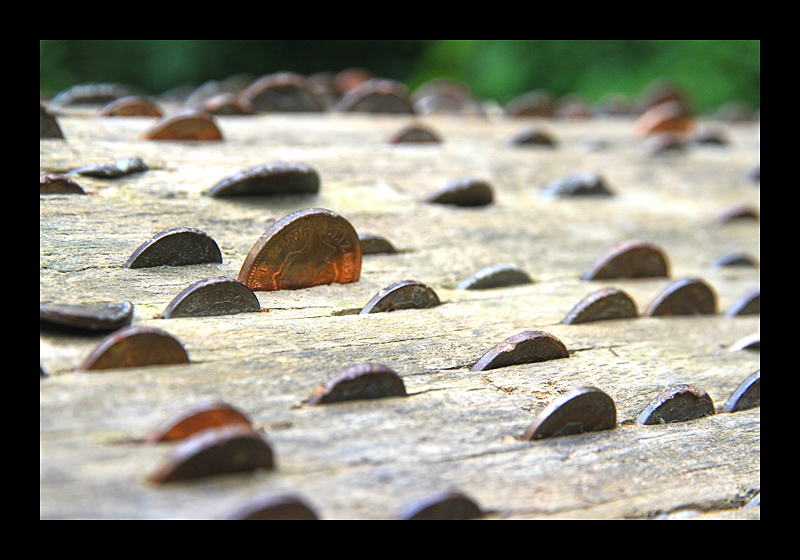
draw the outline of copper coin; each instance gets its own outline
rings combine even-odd
[[[730,309],[726,312],[726,316],[732,317],[746,315],[760,315],[760,287],[752,289],[733,304]]]
[[[298,211],[283,217],[268,228],[252,247],[241,268],[238,279],[254,291],[268,291],[286,289],[299,289],[324,284],[357,282],[360,276],[362,255],[356,231],[346,219],[328,210],[313,208]]]
[[[261,310],[258,299],[252,291],[239,281],[221,277],[198,281],[184,288],[169,304],[161,316],[162,318],[193,317],[230,315],[240,313],[257,312]]]
[[[40,194],[86,194],[83,188],[70,178],[62,175],[54,174],[40,174]]]
[[[241,92],[240,96],[256,113],[273,112],[320,112],[324,110],[324,106],[312,91],[306,78],[299,74],[292,72],[278,72],[260,77]]]
[[[576,172],[552,181],[545,186],[542,192],[542,196],[549,198],[554,198],[578,196],[613,196],[613,193],[602,177],[595,173],[589,172]]]
[[[216,242],[204,232],[193,228],[179,227],[160,232],[144,243],[135,250],[123,266],[132,269],[162,266],[183,266],[210,263],[222,263],[222,258],[220,250]]]
[[[113,117],[120,116],[124,117],[133,116],[162,117],[163,113],[154,103],[147,99],[139,96],[127,96],[111,102],[101,108],[98,113],[98,116],[106,116]]]
[[[381,253],[392,254],[396,253],[397,251],[390,241],[384,237],[376,234],[366,233],[359,233],[358,236],[363,255],[370,254],[377,254]]]
[[[636,240],[621,243],[611,248],[608,252],[601,256],[583,276],[583,280],[595,280],[625,278],[660,277],[667,277],[669,270],[667,259],[662,249],[652,243]]]
[[[406,87],[402,84],[394,80],[374,78],[363,82],[350,89],[340,100],[335,107],[336,111],[353,112],[378,113],[413,114],[414,109]]]
[[[556,359],[569,358],[569,353],[565,345],[556,337],[549,333],[542,331],[524,331],[508,338],[499,343],[486,352],[471,369],[471,371],[481,371],[514,365],[540,362]]]
[[[307,165],[301,163],[279,162],[273,162],[246,169],[224,178],[209,189],[204,195],[215,197],[258,196],[315,194],[319,191],[320,181],[318,173]]]
[[[40,325],[45,327],[49,326],[59,328],[74,329],[92,332],[113,331],[130,324],[133,317],[133,306],[129,301],[119,303],[71,304],[40,304]]]
[[[318,520],[317,514],[306,504],[298,498],[287,495],[270,495],[260,496],[223,518],[225,520]]]
[[[700,388],[687,384],[679,384],[668,389],[657,396],[637,417],[636,422],[641,425],[652,425],[688,421],[715,413],[714,404],[710,396]]]
[[[536,91],[525,92],[517,96],[507,103],[504,109],[507,114],[513,117],[552,117],[554,114],[554,105],[552,97],[546,92],[542,90],[534,90]]]
[[[478,505],[470,498],[463,493],[450,491],[442,491],[424,497],[412,503],[403,510],[399,516],[400,520],[467,520],[482,517],[483,513]]]
[[[404,384],[399,375],[390,368],[382,364],[370,363],[363,363],[347,367],[342,370],[331,380],[319,388],[309,400],[309,404],[314,405],[325,404],[355,400],[377,399],[395,396],[406,396],[407,394]]]
[[[434,307],[440,305],[440,301],[436,293],[429,287],[415,280],[407,280],[394,283],[378,292],[364,307],[359,314],[366,314],[382,312],[388,312],[405,309],[421,309]]]
[[[461,281],[455,289],[476,290],[491,289],[532,283],[533,281],[527,273],[518,266],[513,264],[499,264],[486,267],[478,271]]]
[[[731,395],[722,411],[728,413],[736,412],[760,406],[760,368],[744,380]]]
[[[430,127],[422,124],[415,123],[403,127],[392,134],[387,141],[391,144],[412,143],[416,144],[425,143],[441,143],[441,139],[439,135],[434,132]]]
[[[641,115],[633,125],[634,133],[641,137],[664,133],[673,134],[688,134],[694,127],[694,121],[682,102],[676,101],[666,101],[652,106]]]
[[[251,429],[250,420],[241,412],[235,408],[224,403],[214,402],[204,402],[188,408],[167,419],[152,432],[145,442],[149,443],[182,440],[202,431],[213,428],[218,428],[230,425],[241,425]]]
[[[616,407],[612,398],[601,390],[593,387],[580,387],[572,390],[554,399],[536,418],[523,435],[523,439],[530,441],[539,439],[564,436],[613,429],[616,425]]]
[[[491,186],[487,182],[469,177],[465,177],[449,182],[426,197],[424,202],[440,204],[446,204],[466,207],[487,205],[491,203],[493,199],[493,191]]]
[[[77,84],[59,92],[50,101],[51,105],[59,107],[82,104],[108,104],[116,99],[136,94],[132,88],[125,85],[113,83],[88,83],[86,84]]]
[[[562,321],[563,324],[575,324],[607,320],[636,318],[638,314],[634,301],[628,294],[621,290],[614,288],[604,288],[591,293],[583,298],[567,315]]]
[[[142,139],[147,140],[172,141],[222,141],[222,134],[210,114],[187,110],[162,118],[143,134]]]
[[[240,425],[231,425],[226,427],[204,430],[183,441],[168,460],[150,477],[154,483],[165,483],[189,480],[225,474],[249,472],[259,469],[274,470],[273,454],[271,448],[263,438],[248,428]]]
[[[190,363],[187,354],[180,342],[169,334],[159,329],[149,327],[131,326],[119,330],[111,334],[98,344],[84,361],[80,369],[86,371],[102,370],[107,369]]]
[[[716,314],[716,295],[709,285],[698,279],[688,278],[675,281],[665,288],[654,300],[645,312],[645,316],[706,315]]]

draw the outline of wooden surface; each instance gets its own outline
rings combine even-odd
[[[260,494],[287,493],[300,497],[324,519],[391,519],[416,498],[451,488],[473,497],[490,519],[575,518],[760,518],[760,507],[741,507],[760,490],[760,408],[672,425],[638,426],[633,421],[658,393],[679,382],[705,388],[719,410],[740,382],[761,366],[758,352],[727,350],[738,339],[760,330],[760,316],[728,318],[721,314],[760,281],[760,269],[712,267],[721,255],[738,250],[760,259],[759,221],[715,225],[713,217],[735,203],[760,207],[760,188],[745,175],[760,159],[758,123],[723,125],[728,147],[693,146],[681,154],[652,156],[633,134],[630,118],[540,122],[559,142],[557,149],[513,148],[506,141],[529,121],[501,118],[421,117],[445,139],[441,145],[388,145],[384,140],[412,119],[398,116],[324,114],[216,117],[225,141],[204,143],[138,141],[152,118],[97,118],[93,110],[74,110],[58,117],[66,140],[40,140],[40,172],[61,172],[82,165],[138,155],[152,168],[148,172],[112,180],[76,178],[89,195],[40,195],[40,302],[131,301],[135,307],[134,324],[163,328],[183,343],[192,364],[79,374],[75,369],[102,338],[40,332],[40,364],[48,375],[40,381],[40,518],[220,518]],[[258,294],[263,312],[223,317],[155,319],[185,285],[214,275],[235,278],[250,247],[272,222],[295,210],[324,207],[343,215],[361,233],[382,234],[401,251],[393,255],[365,255],[359,282]],[[222,400],[245,412],[273,449],[278,469],[157,487],[146,480],[166,459],[176,444],[145,445],[142,441],[165,418],[204,399]],[[584,295],[607,285],[631,294],[641,312],[672,279],[700,276],[716,290],[720,314],[714,316],[647,318],[563,326],[560,321]],[[538,412],[558,395],[585,384],[601,388],[617,402],[617,429],[529,443],[519,439]],[[316,168],[322,180],[320,193],[313,197],[223,201],[201,196],[218,180],[244,168],[273,161],[298,161]],[[218,242],[223,264],[130,270],[121,267],[139,245],[164,229],[181,226],[201,229]],[[385,363],[402,376],[410,396],[312,407],[303,402],[344,366],[365,361]],[[629,238],[650,241],[664,248],[671,264],[671,279],[584,282],[579,276],[608,248]],[[522,330],[546,330],[569,348],[571,358],[475,373],[469,369],[491,346]],[[444,304],[437,308],[360,316],[356,314],[381,288],[410,278],[432,286]],[[425,204],[420,200],[445,183],[466,175],[489,181],[496,191],[492,205],[471,209]],[[543,199],[539,193],[546,183],[576,170],[598,171],[617,194],[609,199]],[[487,265],[514,262],[532,276],[534,284],[483,291],[455,290],[459,281]],[[587,149],[587,139],[605,141],[602,149]]]

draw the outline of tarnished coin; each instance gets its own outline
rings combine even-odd
[[[436,293],[429,287],[415,280],[407,280],[394,283],[378,292],[364,307],[359,314],[366,314],[382,312],[387,312],[404,309],[420,309],[434,307],[440,305],[440,301]]]
[[[444,185],[426,197],[424,202],[439,204],[445,204],[468,207],[488,205],[493,201],[493,191],[491,186],[485,181],[469,177],[465,177],[450,182]]]
[[[40,174],[40,194],[86,194],[83,188],[70,178],[63,175],[55,174]]]
[[[413,144],[428,143],[441,143],[441,139],[439,135],[433,131],[430,127],[419,123],[412,123],[397,130],[391,135],[387,141],[390,144],[415,143]]]
[[[641,137],[657,134],[688,134],[695,126],[694,120],[683,103],[676,101],[665,101],[651,107],[639,116],[633,125],[634,133]]]
[[[210,114],[190,110],[186,110],[163,118],[158,121],[143,134],[142,140],[170,141],[219,141],[223,139],[222,134]]]
[[[760,286],[749,291],[732,305],[730,309],[726,312],[726,316],[732,317],[746,315],[760,315]]]
[[[193,317],[231,315],[240,313],[257,312],[261,310],[259,302],[255,294],[241,282],[223,277],[218,277],[198,281],[184,288],[170,303],[162,314],[162,318]]]
[[[374,78],[363,82],[350,89],[339,101],[335,107],[336,111],[353,112],[380,113],[413,114],[414,110],[407,88],[401,83],[394,80]]]
[[[594,387],[581,387],[572,390],[554,399],[536,418],[523,435],[523,439],[530,441],[539,439],[564,436],[613,429],[616,425],[616,407],[612,398],[601,390]]]
[[[384,237],[376,234],[366,233],[359,233],[358,236],[363,255],[384,253],[389,254],[395,254],[397,251],[390,241]]]
[[[539,362],[564,358],[569,358],[569,353],[565,345],[558,338],[551,334],[543,331],[524,331],[508,338],[496,345],[483,355],[471,369],[471,371],[481,371],[514,365]]]
[[[638,314],[634,301],[628,294],[621,290],[614,288],[604,288],[591,293],[583,298],[567,315],[562,321],[563,324],[575,324],[607,320],[636,318]]]
[[[675,281],[668,286],[657,296],[644,313],[647,316],[702,315],[711,315],[717,313],[716,295],[709,285],[699,279],[687,278]]]
[[[243,170],[224,178],[209,189],[204,195],[214,197],[257,196],[316,194],[319,190],[320,180],[318,173],[307,165],[301,163],[283,162],[272,162]]]
[[[553,198],[579,196],[613,196],[613,193],[607,185],[605,181],[600,175],[590,172],[576,172],[552,181],[545,186],[542,192],[542,196],[546,198]]]
[[[476,290],[491,289],[532,283],[533,281],[527,273],[518,266],[513,264],[499,264],[486,267],[478,271],[461,281],[455,289]]]
[[[679,384],[668,389],[657,396],[638,416],[636,422],[641,425],[653,425],[688,421],[715,413],[714,404],[710,396],[703,390],[695,386],[687,384]]]
[[[222,263],[221,252],[216,242],[205,232],[193,228],[179,227],[160,232],[144,243],[135,250],[123,266],[132,269],[162,266],[183,266],[208,263]]]
[[[248,428],[252,427],[250,421],[242,412],[227,404],[218,402],[203,402],[186,409],[167,419],[152,432],[145,442],[150,443],[182,440],[204,430],[232,425],[240,425]]]
[[[56,304],[52,303],[40,304],[40,326],[45,327],[51,327],[93,332],[113,331],[130,324],[133,317],[133,306],[129,301],[119,303],[71,304]]]
[[[667,277],[669,273],[668,263],[664,252],[657,246],[651,243],[637,240],[631,240],[616,245],[598,259],[587,272],[583,275],[582,280],[596,280],[626,278],[661,277]]]
[[[143,172],[149,169],[142,159],[137,157],[127,157],[118,159],[112,163],[92,164],[76,168],[69,171],[70,174],[77,174],[90,177],[112,179],[135,173]]]
[[[111,102],[101,108],[98,113],[98,116],[117,117],[139,116],[154,117],[162,117],[163,113],[152,101],[140,96],[127,96]]]
[[[44,105],[40,101],[40,139],[63,139],[64,137],[60,127],[57,122],[56,117],[47,110]]]
[[[318,388],[309,400],[309,404],[315,405],[356,400],[376,399],[397,396],[406,396],[407,394],[404,383],[398,374],[386,365],[374,363],[362,363],[344,368],[331,380]]]
[[[231,513],[221,519],[226,520],[318,520],[317,514],[306,504],[301,500],[293,496],[268,494],[260,496]]]
[[[479,506],[470,498],[463,493],[450,491],[442,491],[421,498],[408,505],[400,514],[398,519],[403,520],[467,520],[482,517],[483,513]]]
[[[509,142],[510,146],[528,147],[556,148],[557,142],[551,134],[538,126],[532,125],[523,128],[510,138]]]
[[[323,284],[356,282],[360,277],[362,254],[356,231],[345,218],[328,210],[313,208],[298,211],[283,217],[267,229],[252,247],[240,270],[238,280],[254,291],[268,291],[286,289],[299,289]]]
[[[324,110],[324,106],[311,89],[310,85],[305,77],[294,72],[275,72],[261,77],[257,79],[240,93],[240,97],[257,113],[274,112],[320,112]]]
[[[744,380],[730,396],[722,412],[730,413],[748,409],[760,406],[760,368]]]
[[[84,361],[80,369],[84,371],[104,370],[108,369],[189,363],[187,353],[179,341],[164,331],[150,327],[132,326],[123,328],[109,335],[96,346]]]

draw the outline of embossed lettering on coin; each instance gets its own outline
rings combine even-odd
[[[219,277],[198,281],[184,288],[170,303],[162,314],[163,318],[210,316],[230,315],[234,314],[260,311],[260,304],[254,293],[241,282],[223,277]]]
[[[360,277],[362,254],[356,231],[346,219],[328,210],[313,208],[298,211],[284,217],[268,228],[252,247],[241,268],[238,279],[253,291],[268,291],[284,289],[299,289],[323,284],[356,282]]]

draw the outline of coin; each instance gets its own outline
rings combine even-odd
[[[226,403],[216,402],[202,402],[180,412],[172,417],[166,420],[154,430],[146,440],[149,443],[168,441],[174,441],[186,439],[206,429],[218,428],[230,425],[241,425],[251,429],[251,421],[240,411]]]
[[[221,132],[210,115],[190,110],[186,110],[163,118],[154,124],[142,136],[142,140],[175,141],[219,141],[223,139]]]
[[[318,388],[309,400],[309,404],[313,405],[324,404],[354,400],[365,400],[407,395],[404,383],[397,373],[387,366],[375,363],[361,363],[344,368],[331,380]]]
[[[709,415],[715,414],[714,404],[710,396],[703,390],[695,386],[687,384],[679,384],[668,389],[659,394],[639,415],[636,420],[637,424],[644,425],[654,425],[678,422],[683,422]]]
[[[584,297],[567,315],[562,321],[563,324],[574,324],[608,320],[636,318],[638,314],[634,301],[628,294],[621,290],[614,288],[602,288]]]
[[[256,196],[314,194],[319,191],[320,181],[318,173],[307,165],[301,163],[283,162],[273,162],[242,170],[224,178],[213,186],[205,195],[215,197]]]
[[[622,278],[669,277],[669,266],[666,256],[661,248],[651,243],[637,240],[632,240],[615,245],[596,261],[588,271],[583,275],[582,280],[597,280]]]
[[[238,280],[254,291],[269,291],[285,289],[299,289],[323,284],[356,282],[360,277],[362,254],[356,231],[346,219],[331,211],[318,208],[311,208],[298,211],[283,217],[268,228],[252,247],[240,270]]]
[[[118,303],[68,304],[40,303],[40,326],[46,328],[55,328],[72,329],[80,331],[96,332],[116,330],[130,324],[133,317],[133,305],[129,302],[122,302]]]
[[[405,280],[393,284],[379,291],[362,309],[359,314],[363,315],[372,313],[387,312],[404,309],[421,309],[434,307],[440,305],[440,301],[436,293],[429,287],[415,280]]]
[[[471,371],[482,371],[515,365],[547,361],[555,359],[569,358],[569,353],[563,342],[553,335],[543,331],[524,331],[509,337],[496,345],[486,352],[471,369]]]
[[[164,331],[149,327],[132,326],[123,328],[111,334],[101,341],[88,356],[80,368],[83,371],[89,371],[120,368],[189,363],[189,359],[185,350],[179,341]]]
[[[210,263],[222,263],[221,253],[218,245],[209,235],[202,231],[193,228],[179,227],[162,231],[136,249],[123,266],[132,269],[162,266],[183,266]]]
[[[250,289],[238,281],[223,277],[219,277],[198,281],[184,288],[170,303],[162,314],[164,318],[211,316],[229,315],[241,313],[256,312],[261,310],[258,299]]]
[[[702,280],[694,278],[684,278],[676,281],[667,286],[655,299],[644,313],[647,316],[702,315],[711,315],[716,314],[717,305],[716,300],[716,295],[712,288]]]
[[[572,390],[554,399],[537,417],[527,429],[522,439],[532,440],[613,429],[616,424],[616,407],[612,398],[601,390],[593,387],[581,387]]]

